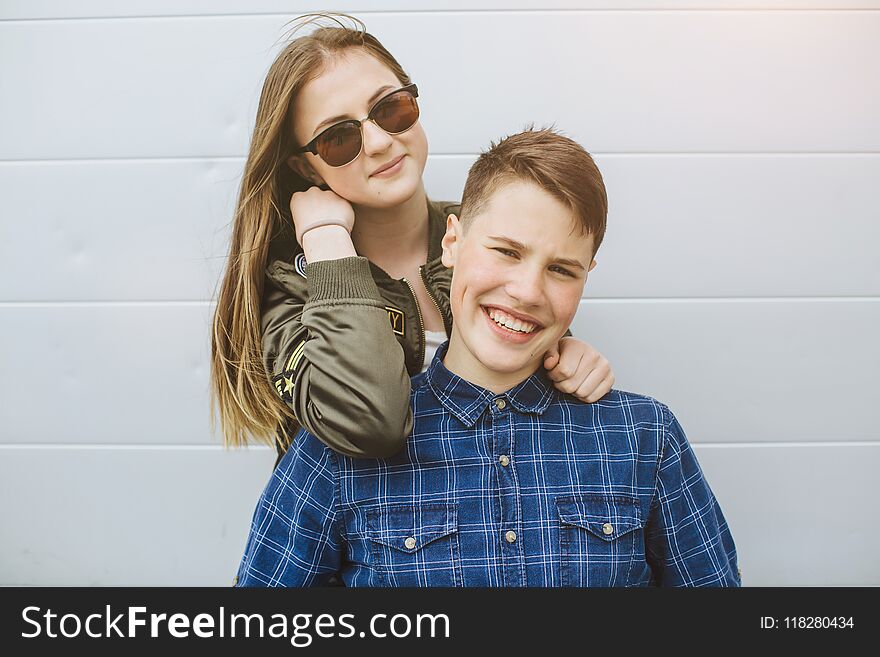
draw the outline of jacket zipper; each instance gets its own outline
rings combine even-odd
[[[417,361],[419,372],[423,366],[426,346],[425,341],[423,320],[419,304],[414,289],[410,283],[405,277],[401,280],[406,284],[410,291],[417,311],[417,316],[419,323],[419,346],[420,344],[419,356]]]
[[[447,337],[451,337],[451,330],[447,322],[446,316],[440,308],[438,301],[426,279],[424,273],[424,266],[419,266],[419,272],[424,286],[435,306],[442,320]]]

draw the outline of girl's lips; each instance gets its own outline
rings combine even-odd
[[[530,333],[524,333],[501,327],[489,316],[488,311],[485,307],[481,306],[482,314],[493,333],[508,342],[515,344],[525,344],[535,337],[543,329],[540,326]]]
[[[403,160],[405,159],[405,155],[401,155],[393,165],[389,167],[373,173],[371,176],[385,177],[392,176],[398,172],[402,167]]]

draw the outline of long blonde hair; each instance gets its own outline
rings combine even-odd
[[[411,82],[404,70],[378,40],[366,31],[363,22],[344,14],[319,13],[299,17],[291,34],[308,24],[319,23],[314,31],[291,41],[278,55],[269,70],[262,89],[252,138],[243,173],[233,224],[229,257],[217,301],[212,330],[211,400],[212,420],[219,416],[225,445],[239,447],[253,440],[285,448],[291,438],[282,430],[289,420],[296,421],[293,412],[278,396],[268,377],[262,360],[261,309],[267,255],[272,237],[291,224],[289,201],[292,194],[312,186],[285,163],[297,145],[293,142],[293,119],[297,95],[305,84],[319,75],[333,55],[350,48],[362,48],[390,68],[404,86]],[[320,25],[325,18],[334,25]]]

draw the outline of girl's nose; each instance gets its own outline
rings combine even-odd
[[[377,154],[387,150],[393,142],[393,137],[386,132],[372,121],[365,121],[362,126],[364,146],[364,152],[369,155]]]

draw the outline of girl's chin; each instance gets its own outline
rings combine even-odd
[[[394,185],[385,185],[377,186],[371,185],[371,189],[365,194],[357,200],[350,200],[352,203],[366,207],[381,209],[389,209],[400,205],[411,199],[419,188],[419,181],[395,181]]]

